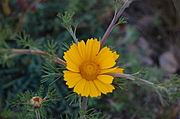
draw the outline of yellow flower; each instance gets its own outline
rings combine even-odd
[[[116,63],[115,61],[120,56],[115,52],[113,52],[107,47],[100,49],[100,42],[96,40],[98,39],[92,39],[92,38],[87,40],[86,45],[83,40],[77,44],[73,43],[69,50],[64,53],[64,58],[67,64],[66,68],[68,69],[62,72],[64,72],[64,79],[69,88],[74,88],[73,91],[81,95],[81,96],[92,97],[96,97],[101,95],[101,93],[105,94],[111,92],[115,89],[113,85],[112,84],[114,77],[107,74],[110,73],[123,73],[123,69],[116,67],[114,67]]]

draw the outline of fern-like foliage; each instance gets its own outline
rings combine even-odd
[[[77,37],[76,36],[76,30],[78,23],[73,21],[73,17],[75,13],[72,11],[65,11],[64,14],[60,14],[60,12],[57,16],[61,19],[62,19],[62,26],[67,29],[68,33],[69,32],[73,39],[76,44],[78,41]]]
[[[31,35],[26,34],[28,33],[22,32],[20,33],[16,36],[16,41],[18,45],[23,47],[24,48],[35,49],[39,46],[41,45],[39,43],[34,41],[30,36]]]

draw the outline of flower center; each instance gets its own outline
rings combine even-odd
[[[90,62],[86,62],[88,63],[83,63],[80,67],[80,72],[82,77],[87,80],[92,80],[96,79],[98,72],[98,65],[94,64],[96,63]]]

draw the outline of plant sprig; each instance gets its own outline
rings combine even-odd
[[[73,20],[72,20],[75,13],[72,11],[65,11],[64,14],[60,14],[60,12],[57,16],[61,19],[62,19],[62,26],[67,29],[68,33],[69,32],[73,39],[75,43],[78,43],[78,40],[76,36],[76,30],[78,23],[77,22],[73,22]]]
[[[31,35],[29,35],[24,32],[19,33],[16,37],[16,40],[17,44],[23,46],[23,48],[37,49],[37,45],[38,46],[40,45],[38,43],[33,41],[30,36]]]

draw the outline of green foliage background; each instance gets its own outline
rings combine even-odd
[[[72,43],[72,38],[66,29],[61,26],[62,21],[57,16],[57,14],[68,10],[73,11],[76,13],[74,17],[75,22],[79,23],[76,35],[78,39],[101,38],[113,15],[113,1],[93,0],[45,0],[39,3],[33,8],[27,10],[23,3],[18,3],[18,0],[8,1],[11,10],[11,14],[7,15],[2,8],[3,6],[3,2],[0,3],[1,10],[0,13],[0,48],[24,48],[39,49],[62,58],[64,50]],[[122,86],[112,93],[98,98],[89,98],[89,109],[92,108],[102,113],[96,115],[106,115],[106,118],[140,119],[138,118],[151,119],[159,118],[162,119],[173,119],[178,118],[178,112],[174,109],[177,108],[179,96],[179,80],[178,76],[169,76],[170,81],[165,80],[164,76],[165,72],[155,65],[147,66],[142,65],[138,58],[138,55],[143,53],[142,49],[138,49],[132,52],[128,48],[135,45],[141,34],[134,26],[129,24],[130,25],[125,25],[127,34],[120,35],[118,27],[114,29],[110,37],[106,43],[106,45],[117,51],[121,56],[119,60],[119,66],[125,68],[125,72],[133,74],[140,71],[141,72],[134,75],[156,83],[161,82],[161,86],[165,86],[169,92],[170,98],[165,93],[165,104],[162,105],[162,103],[157,94],[149,87],[134,83],[125,79],[115,79],[122,81],[119,82]],[[17,118],[21,111],[11,106],[11,101],[17,97],[17,95],[26,91],[31,91],[36,92],[42,83],[45,87],[54,82],[51,87],[56,90],[60,98],[59,100],[47,107],[47,118],[64,118],[69,114],[69,118],[74,115],[77,115],[79,107],[77,99],[78,98],[72,99],[65,98],[70,95],[72,90],[67,88],[60,72],[65,68],[53,63],[52,59],[42,57],[35,55],[18,55],[5,53],[0,51],[1,60],[0,71],[0,118],[7,119]],[[52,78],[47,77],[52,73],[56,75]],[[28,0],[27,4],[29,5],[34,1]],[[174,86],[173,88],[168,85],[174,82]],[[23,32],[29,35],[29,36],[23,36]],[[22,33],[21,36],[17,34]],[[69,103],[73,100],[72,104]],[[26,41],[24,41],[25,37],[26,37]]]

